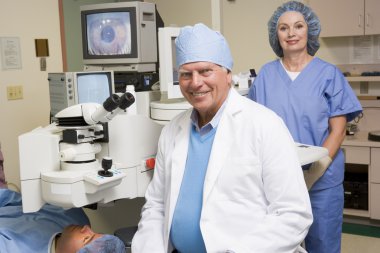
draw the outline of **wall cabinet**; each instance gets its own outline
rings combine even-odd
[[[380,17],[379,13],[380,7],[380,0],[309,0],[309,5],[315,12],[319,18],[321,23],[321,37],[355,36],[364,35],[371,35],[380,34]]]

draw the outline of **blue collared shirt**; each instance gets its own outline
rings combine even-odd
[[[191,120],[192,124],[195,128],[197,132],[199,132],[201,136],[205,135],[213,129],[217,127],[219,123],[221,118],[227,102],[230,96],[231,91],[229,91],[229,93],[226,99],[213,118],[210,122],[203,126],[204,127],[199,128],[198,121],[199,115],[195,108],[193,110],[191,116]]]

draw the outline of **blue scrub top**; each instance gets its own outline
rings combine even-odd
[[[278,59],[263,66],[250,89],[248,97],[255,101],[264,105],[276,112],[284,121],[296,142],[318,146],[322,146],[329,133],[329,127],[328,122],[330,118],[335,116],[346,115],[348,122],[352,120],[362,112],[362,108],[359,101],[345,78],[339,69],[335,66],[315,57],[303,70],[293,82]],[[329,188],[343,183],[344,173],[344,158],[343,153],[340,149],[333,162],[319,181],[313,186],[312,190]]]

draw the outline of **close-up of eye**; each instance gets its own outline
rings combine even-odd
[[[278,30],[280,31],[284,31],[283,32],[287,30],[288,29],[287,26],[281,25],[283,26],[279,26]]]
[[[88,50],[91,55],[114,55],[129,54],[131,51],[131,43],[130,20],[129,16],[122,15],[123,13],[116,13],[109,14],[104,16],[97,16],[87,15],[89,20],[87,30],[87,35],[89,39],[89,46]]]
[[[295,28],[298,29],[302,29],[304,27],[302,23],[297,23],[299,24],[296,24]]]

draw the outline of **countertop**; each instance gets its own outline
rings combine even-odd
[[[353,135],[348,135],[346,136],[344,141],[343,141],[342,145],[349,146],[353,146],[372,147],[380,147],[380,142],[373,141],[369,141],[368,138],[368,132],[366,131],[361,131],[357,132]]]

